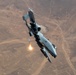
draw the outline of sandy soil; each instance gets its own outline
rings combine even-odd
[[[76,75],[76,1],[74,0],[70,1],[72,0],[0,0],[0,75]],[[33,51],[29,51],[28,48],[29,43],[28,40],[29,36],[27,27],[25,25],[23,19],[22,21],[22,17],[26,12],[27,14],[28,8],[32,8],[34,10],[35,14],[36,22],[41,25],[42,29],[42,33],[52,42],[57,46],[57,53],[58,55],[56,59],[55,59],[52,57],[51,56],[52,63],[49,63],[42,53],[41,53],[40,49],[37,45],[33,37],[32,36],[31,40],[32,38],[31,43],[34,48],[34,50]]]

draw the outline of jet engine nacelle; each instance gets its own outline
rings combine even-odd
[[[36,26],[39,32],[41,29],[41,25],[40,27],[37,23]]]

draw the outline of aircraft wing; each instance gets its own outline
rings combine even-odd
[[[49,57],[49,53],[45,48],[45,47],[42,49],[41,50],[42,52],[47,59],[48,57],[48,61],[51,62],[50,55]]]

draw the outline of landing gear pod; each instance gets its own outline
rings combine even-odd
[[[28,35],[33,36],[33,33],[31,32],[28,33],[30,34]]]

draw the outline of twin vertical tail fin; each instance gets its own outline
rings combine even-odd
[[[25,22],[29,17],[29,15],[27,14],[22,17]]]
[[[28,13],[27,14],[23,16],[23,20],[25,21],[29,18],[31,19],[29,20],[33,23],[35,23],[35,19],[34,15],[33,10],[29,8]]]
[[[33,10],[29,8],[28,14],[31,22],[34,23],[35,23],[35,19]]]

